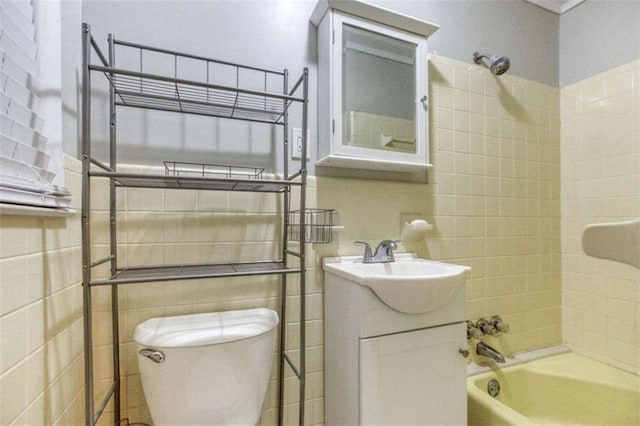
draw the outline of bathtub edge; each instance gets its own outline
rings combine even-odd
[[[501,368],[527,363],[536,360],[568,352],[572,352],[570,347],[564,344],[557,345],[523,352],[515,353],[508,357],[505,357],[507,361],[503,364],[498,364],[493,361],[489,361],[485,363],[479,364],[475,362],[472,362],[467,365],[467,377],[469,377],[495,370],[496,367]]]

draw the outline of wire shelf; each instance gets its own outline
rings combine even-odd
[[[280,124],[284,113],[290,102],[284,105],[282,100],[263,95],[258,95],[239,92],[233,88],[217,88],[203,87],[196,82],[174,80],[170,81],[164,81],[153,75],[143,74],[137,77],[121,74],[116,71],[112,71],[113,75],[105,73],[113,86],[119,99],[118,105],[204,115]]]
[[[288,187],[301,185],[300,181],[284,180],[256,180],[225,178],[215,178],[195,176],[150,175],[131,173],[126,173],[102,171],[93,171],[89,174],[94,177],[100,177],[109,178],[116,182],[116,185],[120,187],[127,187],[169,189],[216,190],[227,191],[262,192],[279,193],[284,192]]]
[[[280,92],[284,85],[286,71],[277,71],[241,65],[198,56],[121,41],[113,41],[118,51],[123,50],[117,55],[130,59],[119,67],[108,66],[102,55],[103,65],[88,65],[91,70],[103,73],[115,91],[117,105],[156,110],[176,112],[269,123],[283,125],[288,108],[295,102],[304,102],[303,98]],[[132,57],[137,59],[131,62]]]
[[[333,236],[333,232],[337,215],[336,211],[332,209],[305,209],[304,214],[304,226],[306,231],[305,238],[305,242],[310,243],[331,243]],[[290,241],[300,240],[300,233],[302,229],[300,222],[301,214],[301,210],[296,210],[289,213],[288,235]]]
[[[300,272],[299,268],[286,267],[281,261],[263,261],[259,262],[229,263],[215,264],[174,265],[162,266],[136,267],[123,268],[111,278],[91,280],[91,286],[131,283],[136,283],[193,279],[199,279],[223,277],[293,273]]]
[[[164,161],[165,175],[182,176],[195,176],[219,178],[232,178],[252,180],[261,180],[263,176],[264,168],[251,167],[247,166],[227,165],[203,163],[187,162]]]

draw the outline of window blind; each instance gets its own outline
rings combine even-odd
[[[70,194],[68,189],[52,184],[56,174],[51,165],[51,157],[47,149],[47,138],[42,133],[44,121],[40,115],[41,105],[38,96],[38,78],[37,46],[35,38],[34,10],[30,1],[20,0],[2,0],[0,4],[0,204],[65,210],[70,207]]]

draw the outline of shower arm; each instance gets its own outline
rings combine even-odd
[[[487,60],[492,61],[492,58],[495,58],[495,56],[478,52],[475,52],[473,55],[473,60],[476,64],[480,64],[481,59],[484,58],[489,59]]]

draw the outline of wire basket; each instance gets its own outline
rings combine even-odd
[[[175,176],[199,176],[213,178],[242,179],[253,180],[262,180],[264,168],[260,168],[244,166],[228,165],[201,163],[182,162],[168,161],[164,161],[165,174]]]
[[[329,243],[332,241],[333,231],[337,217],[337,212],[332,209],[305,209],[304,214],[305,243]],[[300,227],[301,211],[299,210],[289,212],[289,219],[288,230],[289,240],[293,241],[300,240],[301,225]]]

